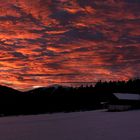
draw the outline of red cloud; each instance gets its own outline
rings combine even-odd
[[[84,80],[85,82],[103,80],[127,80],[127,79],[140,76],[139,72],[140,68],[139,61],[140,63],[139,55],[140,51],[139,47],[140,43],[139,39],[140,35],[139,24],[140,26],[140,11],[139,9],[140,3],[136,1],[132,2],[129,0],[124,1],[118,0],[109,0],[101,1],[97,0],[93,1],[89,0],[60,0],[56,1],[48,0],[35,0],[31,1],[27,0],[1,0],[0,3],[1,8],[0,11],[0,75],[0,84],[8,85],[20,89],[28,89],[37,86],[46,86],[54,83],[67,82],[80,82]]]

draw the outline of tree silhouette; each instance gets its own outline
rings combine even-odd
[[[66,112],[77,111],[92,110],[102,108],[101,102],[107,102],[111,99],[112,95],[112,93],[120,92],[125,94],[126,93],[135,93],[139,94],[140,92],[140,79],[131,79],[127,81],[101,81],[97,82],[95,86],[90,85],[77,87],[66,87],[60,86],[44,87],[36,89],[31,90],[26,92],[20,92],[16,90],[4,86],[0,86],[0,114],[3,115],[10,115],[29,114],[49,113],[56,112]]]

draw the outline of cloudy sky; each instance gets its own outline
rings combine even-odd
[[[51,84],[64,82],[68,83],[77,82],[86,82],[102,80],[126,80],[130,78],[140,77],[140,0],[0,0],[0,84],[6,85],[20,89],[26,89],[38,86],[46,86]]]

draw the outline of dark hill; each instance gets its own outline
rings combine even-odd
[[[95,86],[94,88],[91,84],[91,86],[83,86],[75,88],[71,87],[66,87],[58,85],[55,85],[47,87],[42,87],[25,92],[21,92],[11,88],[4,86],[0,86],[0,114],[9,115],[30,114],[48,113],[57,112],[68,112],[72,111],[91,110],[98,109],[102,107],[100,102],[108,102],[112,96],[112,93],[116,92],[127,93],[140,93],[140,82],[139,78],[134,80],[124,81],[115,81],[103,82],[99,81]]]

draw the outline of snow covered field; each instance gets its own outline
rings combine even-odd
[[[140,112],[139,110],[135,111],[119,112],[106,112],[103,110],[99,110],[97,111],[84,112],[72,113],[62,113],[46,115],[21,116],[15,117],[6,117],[0,118],[0,140],[140,140]]]

